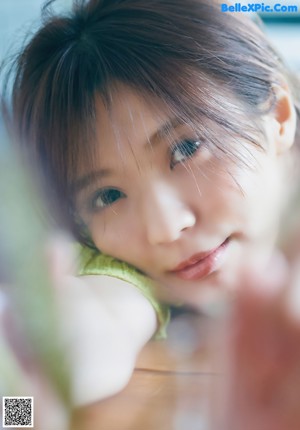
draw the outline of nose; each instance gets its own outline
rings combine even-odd
[[[179,239],[184,231],[194,226],[196,221],[196,216],[192,210],[184,201],[177,192],[177,190],[161,185],[152,186],[150,190],[143,194],[141,201],[143,208],[142,212],[144,224],[148,241],[151,245],[157,245],[170,243]]]

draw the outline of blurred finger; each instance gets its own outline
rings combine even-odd
[[[290,280],[285,299],[286,308],[288,315],[295,323],[300,324],[300,261],[299,259],[292,264]]]
[[[56,232],[53,236],[49,238],[46,247],[46,259],[48,264],[49,270],[49,274],[55,286],[60,285],[62,279],[68,276],[74,275],[76,272],[76,254],[74,244],[71,237],[64,233]]]

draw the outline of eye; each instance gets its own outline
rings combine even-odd
[[[106,208],[106,207],[111,205],[120,199],[126,197],[124,193],[121,191],[117,189],[111,188],[103,188],[105,189],[98,190],[93,196],[90,203],[90,206],[92,210],[97,210]]]
[[[189,139],[185,139],[181,141],[180,142],[173,145],[171,155],[171,169],[173,169],[174,168],[176,164],[185,162],[188,159],[193,157],[197,152],[201,145],[201,143],[199,140]]]

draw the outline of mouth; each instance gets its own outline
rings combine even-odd
[[[189,280],[193,281],[203,279],[211,273],[216,270],[222,257],[226,250],[229,242],[229,238],[227,238],[222,244],[215,248],[206,252],[197,253],[187,260],[182,262],[172,270],[169,272],[184,280]]]

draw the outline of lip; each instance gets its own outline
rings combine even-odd
[[[202,252],[195,254],[190,258],[182,262],[172,270],[170,272],[175,275],[182,279],[187,280],[199,280],[207,276],[214,271],[217,267],[219,262],[227,247],[229,241],[228,237],[222,244],[215,248],[206,252]]]

